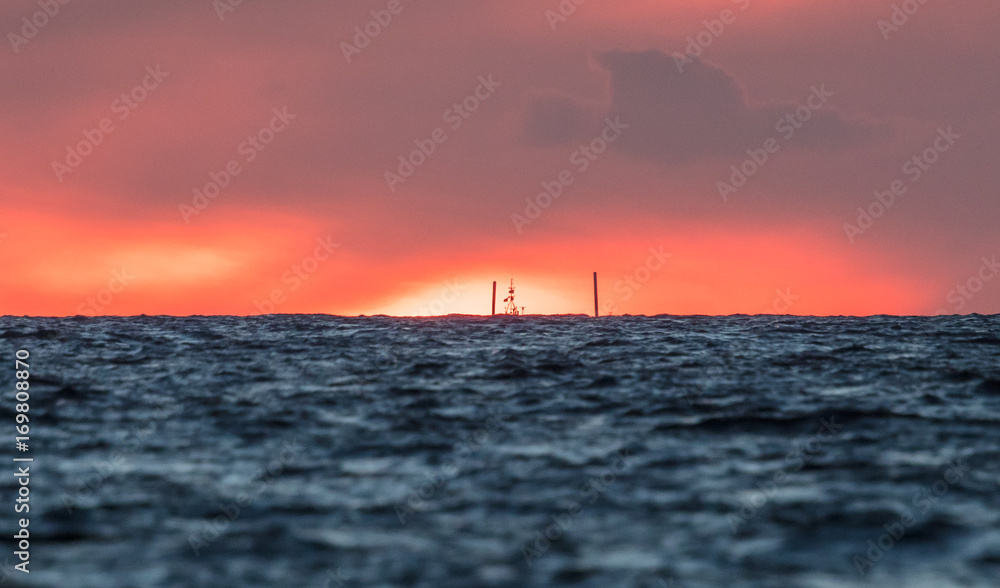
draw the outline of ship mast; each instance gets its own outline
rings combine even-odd
[[[509,288],[509,296],[503,300],[507,303],[504,311],[506,315],[519,315],[523,314],[524,307],[519,308],[516,306],[514,301],[515,287],[512,278]]]

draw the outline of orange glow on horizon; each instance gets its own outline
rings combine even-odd
[[[516,243],[470,243],[466,250],[430,259],[404,258],[371,262],[341,246],[328,255],[318,244],[325,232],[311,219],[270,214],[245,214],[229,222],[199,227],[157,222],[125,229],[114,223],[20,214],[15,225],[20,228],[0,244],[5,250],[0,269],[20,286],[0,293],[2,314],[54,316],[87,315],[316,313],[415,316],[489,313],[492,280],[498,281],[498,311],[502,312],[506,287],[513,276],[517,289],[517,302],[529,314],[593,314],[592,271],[598,271],[602,314],[775,314],[822,315],[915,314],[932,311],[936,290],[916,276],[884,274],[865,256],[794,230],[762,234],[736,229],[691,226],[683,230],[633,228],[624,233],[527,240]]]
[[[491,271],[483,271],[470,262],[475,271],[455,271],[449,278],[429,266],[426,273],[442,276],[437,282],[424,282],[382,305],[362,308],[357,313],[414,316],[453,314],[489,314],[492,278],[498,281],[497,308],[501,313],[507,284],[512,276],[517,287],[517,303],[529,314],[593,314],[592,270],[598,269],[601,314],[644,314],[707,315],[762,314],[829,315],[920,314],[935,300],[936,289],[914,276],[882,275],[878,268],[855,264],[858,260],[838,246],[796,235],[756,235],[744,232],[691,230],[660,241],[608,236],[590,243],[580,241],[527,246],[484,257],[514,259],[514,264],[490,264]],[[465,289],[458,295],[446,286],[456,282]],[[671,255],[664,263],[659,260],[666,254]]]

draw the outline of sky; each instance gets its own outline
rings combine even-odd
[[[831,315],[1000,313],[1000,132],[1000,4],[981,0],[840,0],[563,0],[297,0],[293,1],[5,0],[0,6],[0,280],[0,315],[154,315],[298,313],[424,315],[489,313],[493,280],[503,297],[511,278],[527,314],[593,313],[592,274],[597,271],[602,314],[768,314]]]

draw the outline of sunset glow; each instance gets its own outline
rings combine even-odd
[[[954,292],[1000,251],[995,225],[998,145],[995,78],[1000,52],[992,24],[1000,8],[967,2],[928,4],[891,31],[893,4],[854,0],[829,5],[798,1],[592,2],[563,15],[557,2],[403,4],[388,23],[372,25],[386,4],[322,3],[293,12],[279,3],[248,3],[221,12],[207,1],[198,6],[159,5],[154,10],[68,5],[26,42],[12,40],[0,63],[3,80],[0,218],[0,314],[72,315],[322,313],[414,315],[489,314],[491,283],[518,285],[518,304],[537,314],[592,313],[591,274],[598,271],[603,312],[617,314],[759,314],[846,315],[996,312],[1000,305],[1000,280],[988,281],[957,304]],[[17,36],[35,2],[16,0],[0,8],[0,20]],[[650,248],[671,254],[649,267]],[[830,51],[832,29],[838,32],[838,51]],[[956,137],[941,151],[941,132]]]

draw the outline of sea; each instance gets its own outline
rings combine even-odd
[[[565,316],[402,318],[281,315],[258,317],[0,318],[0,430],[6,433],[0,481],[3,545],[0,585],[43,587],[371,587],[932,588],[1000,586],[1000,316],[844,317]],[[15,445],[17,414],[28,415],[30,430],[22,448]],[[15,386],[28,381],[27,413],[18,408]],[[27,518],[28,550],[15,538]],[[14,568],[27,553],[29,574]]]

